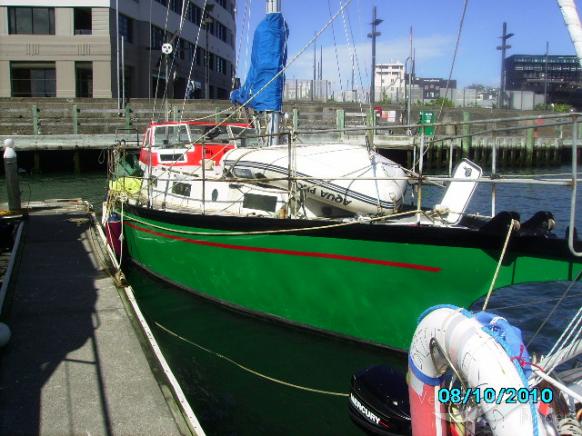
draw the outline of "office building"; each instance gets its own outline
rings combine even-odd
[[[0,97],[63,97],[115,98],[120,95],[130,98],[146,98],[165,94],[172,98],[183,98],[185,94],[193,98],[203,98],[207,91],[210,98],[228,98],[234,74],[236,30],[235,23],[235,0],[209,0],[213,10],[203,15],[203,0],[0,0]],[[173,79],[166,90],[166,65],[162,60],[161,45],[169,41],[173,42],[174,52],[169,56],[168,69]],[[119,53],[119,83],[118,79],[118,49]],[[116,15],[120,20],[116,27]],[[196,40],[200,44],[195,51]]]

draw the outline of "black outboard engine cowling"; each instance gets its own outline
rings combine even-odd
[[[408,387],[405,380],[405,376],[402,372],[398,372],[386,365],[378,365],[360,371],[352,376],[351,389],[349,399],[349,410],[350,416],[354,422],[368,433],[380,435],[406,435],[411,434],[411,428],[410,409],[408,395]]]

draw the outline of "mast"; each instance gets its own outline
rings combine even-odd
[[[267,129],[268,129],[269,134],[274,136],[269,137],[268,142],[271,145],[279,145],[280,139],[278,135],[280,131],[281,113],[273,111],[269,113],[267,117],[269,125]],[[281,13],[281,0],[266,0],[266,14]]]
[[[562,13],[564,20],[566,24],[572,41],[575,47],[576,53],[580,61],[582,61],[582,28],[578,12],[574,0],[558,0],[558,4]]]

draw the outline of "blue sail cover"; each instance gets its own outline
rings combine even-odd
[[[278,77],[271,84],[258,94],[257,93],[285,67],[287,59],[287,40],[289,33],[287,24],[281,13],[271,13],[266,16],[257,27],[254,37],[250,67],[245,84],[239,89],[235,90],[231,93],[231,102],[241,104],[246,103],[251,97],[255,96],[247,106],[257,111],[282,111],[282,99],[285,79],[283,74]]]

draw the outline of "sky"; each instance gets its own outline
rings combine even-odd
[[[318,48],[323,45],[323,78],[332,81],[335,89],[342,89],[348,89],[351,78],[353,45],[346,37],[352,31],[357,59],[355,82],[369,88],[371,63],[371,40],[366,37],[369,32],[373,6],[377,6],[378,17],[384,20],[378,30],[383,34],[378,38],[377,63],[404,62],[409,54],[409,30],[412,25],[416,52],[416,75],[422,77],[448,77],[465,0],[442,0],[438,1],[418,0],[397,1],[393,0],[353,0],[346,10],[345,19],[340,15],[318,40]],[[501,52],[495,49],[500,43],[503,21],[507,22],[508,32],[516,34],[508,41],[512,47],[506,54],[544,54],[548,41],[550,54],[576,54],[556,0],[469,0],[452,77],[462,87],[477,83],[492,86],[499,86]],[[340,0],[283,0],[283,13],[290,27],[289,48],[289,62],[308,44],[310,40],[330,19],[340,8]],[[248,69],[254,29],[265,13],[265,0],[237,0],[237,65],[240,76],[244,78]],[[313,45],[289,67],[287,79],[309,79],[313,77]],[[581,0],[577,0],[579,13]],[[341,0],[344,5],[348,0]]]

